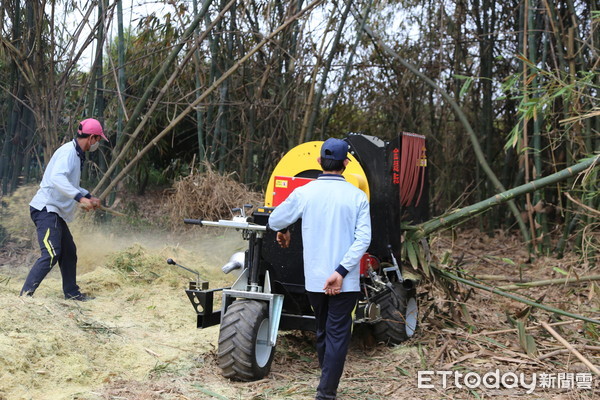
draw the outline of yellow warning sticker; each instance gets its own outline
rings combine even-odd
[[[275,183],[275,187],[282,188],[287,188],[288,186],[288,181],[286,180],[276,180]]]

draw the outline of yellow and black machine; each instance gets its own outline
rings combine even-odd
[[[264,206],[256,207],[250,215],[245,214],[252,206],[248,205],[234,210],[235,216],[230,220],[208,221],[193,219],[183,220],[189,224],[234,228],[240,230],[244,239],[248,240],[248,250],[233,255],[223,267],[225,274],[236,270],[239,275],[233,285],[227,288],[209,289],[208,282],[192,281],[186,292],[197,314],[197,328],[204,328],[219,324],[218,363],[225,377],[246,381],[261,379],[269,373],[274,354],[279,330],[315,330],[314,315],[305,293],[302,255],[301,220],[289,227],[293,238],[290,248],[280,248],[275,239],[276,233],[267,229],[269,214],[296,188],[316,178],[322,172],[317,161],[322,141],[312,141],[297,146],[284,155],[273,171],[266,189]],[[400,262],[402,233],[401,222],[420,222],[428,217],[428,187],[425,136],[402,132],[389,141],[362,134],[349,134],[344,140],[348,141],[350,162],[344,173],[346,180],[363,190],[369,198],[372,227],[371,245],[361,260],[360,270],[362,294],[355,313],[355,324],[366,324],[371,328],[376,340],[390,344],[397,344],[413,336],[417,327],[418,315],[415,276],[407,274]],[[222,298],[220,310],[214,310],[214,296],[220,294]],[[169,258],[169,264],[178,265]]]

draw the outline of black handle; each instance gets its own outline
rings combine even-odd
[[[189,224],[202,225],[202,221],[198,219],[184,219],[184,223],[187,224]]]

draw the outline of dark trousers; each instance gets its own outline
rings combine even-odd
[[[307,292],[308,297],[315,314],[316,320],[317,350],[321,374],[320,382],[317,391],[317,399],[335,399],[340,379],[342,374],[351,336],[352,318],[352,313],[359,296],[359,292],[346,292],[333,296],[328,296],[322,293]]]
[[[36,261],[28,275],[21,291],[21,295],[25,294],[32,295],[55,264],[59,264],[62,277],[63,289],[66,298],[74,297],[80,294],[79,288],[76,282],[76,270],[77,262],[76,247],[69,229],[65,221],[55,213],[46,211],[46,208],[40,211],[30,207],[31,217],[36,226],[39,245],[40,245],[41,254],[40,258]]]

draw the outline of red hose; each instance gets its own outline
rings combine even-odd
[[[425,175],[425,166],[421,164],[425,159],[425,136],[408,133],[402,133],[402,146],[400,168],[400,204],[403,206],[415,205],[419,203],[422,195]],[[418,189],[418,194],[416,202],[414,200]]]

